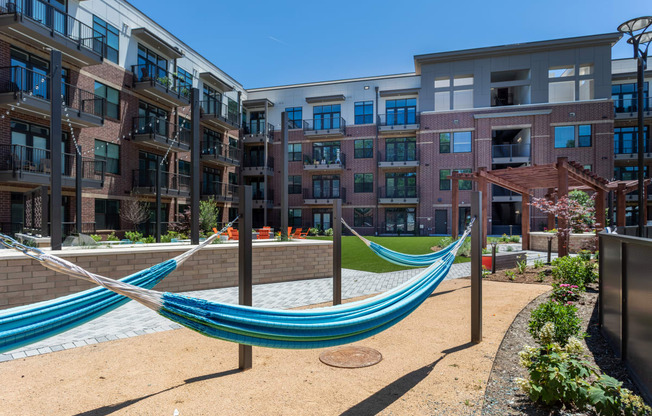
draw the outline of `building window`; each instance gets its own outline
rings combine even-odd
[[[555,148],[592,147],[591,130],[591,125],[580,125],[578,126],[559,126],[555,127]]]
[[[630,154],[638,152],[638,127],[620,127],[614,129],[614,154]],[[646,125],[644,128],[644,148],[646,153],[650,152],[648,129]]]
[[[407,99],[386,100],[386,121],[387,125],[399,125],[416,124],[416,98]]]
[[[153,132],[164,136],[168,136],[169,130],[169,125],[168,120],[169,114],[167,110],[155,106],[143,101],[139,101],[138,116],[138,133],[151,133]]]
[[[190,73],[179,67],[177,69],[178,91],[184,96],[189,97],[190,95],[190,91],[193,85],[193,77]]]
[[[116,230],[120,229],[120,218],[119,214],[120,210],[120,200],[113,200],[95,199],[95,223],[96,229],[103,230]]]
[[[292,107],[285,109],[290,129],[298,129],[302,128],[302,107]]]
[[[354,193],[369,193],[373,192],[373,173],[362,173],[360,174],[354,174]]]
[[[184,175],[188,177],[191,175],[191,166],[190,162],[181,160],[179,160],[178,163],[178,172],[180,175]]]
[[[630,181],[638,179],[638,166],[614,166],[614,174],[615,180],[624,181]],[[648,175],[648,167],[644,165],[644,175],[647,179]]]
[[[322,164],[326,164],[341,163],[340,156],[340,151],[341,146],[339,141],[332,142],[323,142],[313,143],[313,161],[317,161]]]
[[[443,91],[439,92],[435,92],[435,111],[445,111],[450,110],[450,91]]]
[[[94,15],[93,20],[93,31],[104,36],[106,44],[104,49],[101,40],[94,37],[93,46],[94,51],[102,54],[105,58],[114,63],[119,64],[119,30],[98,17]]]
[[[341,114],[341,104],[334,104],[332,105],[317,106],[313,107],[314,127],[315,130],[321,130],[336,129],[340,128]]]
[[[237,185],[238,181],[238,175],[234,172],[229,172],[228,175],[228,183],[233,185]]]
[[[168,77],[168,61],[164,58],[153,51],[140,44],[138,46],[138,73],[136,75],[139,80],[143,78],[148,78],[148,77],[157,79],[161,81],[167,80],[166,83],[170,81]]]
[[[301,194],[302,192],[302,177],[299,175],[293,176],[295,175],[292,175],[288,176],[288,193],[291,194]]]
[[[451,173],[450,169],[439,170],[439,189],[442,190],[451,190],[451,180],[447,178],[449,177]]]
[[[313,193],[313,199],[340,198],[340,175],[316,175],[312,177]]]
[[[389,139],[389,138],[385,140],[386,152],[386,161],[390,162],[399,161],[416,161],[416,138],[397,138]]]
[[[615,113],[630,113],[637,112],[637,83],[628,83],[626,84],[618,84],[612,85],[612,100],[614,101]],[[650,102],[649,99],[649,83],[645,82],[643,85],[644,106],[644,110],[648,111]]]
[[[458,185],[458,190],[471,190],[472,188],[472,181],[470,180],[459,180]],[[472,173],[472,169],[468,168],[464,169],[455,169],[454,171],[458,173]]]
[[[354,227],[373,227],[373,212],[372,208],[354,208]]]
[[[220,115],[223,113],[221,108],[222,100],[222,94],[216,90],[205,84],[204,83],[202,91],[202,108],[206,113],[211,114],[216,114]]]
[[[471,132],[454,132],[453,135],[453,153],[464,153],[472,151],[472,139],[471,141],[472,136]]]
[[[204,167],[202,171],[201,186],[201,194],[204,195],[222,196],[226,196],[225,191],[222,185],[222,178],[221,171],[217,169],[212,168]]]
[[[105,171],[109,173],[116,174],[120,174],[120,165],[119,161],[120,157],[120,147],[119,145],[95,139],[95,153],[94,153],[96,160],[105,161]],[[101,170],[101,165],[96,163],[96,170]]]
[[[439,138],[440,136],[439,143],[439,152],[442,153],[450,153],[450,148],[451,134],[449,133],[440,133]]]
[[[363,101],[361,102],[355,102],[355,125],[362,124],[373,124],[373,101]]]
[[[288,222],[289,227],[300,228],[302,225],[302,210],[300,209],[289,209]]]
[[[302,147],[301,143],[292,143],[288,144],[288,151],[289,157],[288,159],[290,162],[295,161],[302,161]]]
[[[111,87],[105,85],[99,82],[95,81],[94,87],[95,95],[105,99],[106,107],[106,116],[118,120],[120,117],[120,94],[118,90]],[[99,106],[95,109],[97,114],[98,110],[100,110]]]
[[[360,139],[358,140],[354,140],[354,158],[358,159],[367,158],[373,158],[373,139]]]
[[[587,165],[583,165],[583,167],[585,170],[592,171],[592,165],[590,164],[585,164]]]
[[[386,183],[386,193],[384,197],[389,198],[416,198],[417,196],[416,173],[412,172],[407,173],[399,172],[385,174]]]
[[[579,95],[579,100],[592,100],[594,97],[593,64],[584,64],[579,66],[579,71],[576,71],[576,66],[572,65],[553,67],[549,68],[549,96],[548,101],[552,103],[559,102],[568,102],[575,101]]]
[[[417,229],[416,224],[416,208],[387,208],[385,211],[385,232],[390,233],[415,233]]]

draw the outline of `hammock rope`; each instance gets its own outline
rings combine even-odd
[[[363,241],[372,251],[385,260],[401,266],[418,267],[426,267],[445,256],[451,251],[455,244],[451,244],[439,251],[430,253],[417,255],[401,253],[387,248],[379,244],[369,240],[359,234],[342,219],[342,224],[353,234]],[[464,241],[475,221],[475,217],[470,221],[463,234],[458,240]]]
[[[129,298],[102,287],[96,287],[84,291],[50,300],[0,311],[0,353],[7,352],[58,334],[83,324],[107,313],[128,302]],[[123,278],[120,282],[136,287],[150,289],[160,282],[191,256],[211,243],[238,220],[238,216],[221,230],[209,237],[203,242],[178,256]],[[62,261],[77,268],[77,266],[55,256],[51,256],[37,248],[26,246],[9,236],[0,233],[0,243],[7,248],[14,249],[46,265],[46,260],[61,264]],[[70,274],[67,269],[49,267],[54,270],[66,274]],[[99,275],[95,275],[104,279],[113,280]]]
[[[204,335],[227,341],[263,347],[296,349],[328,347],[350,343],[377,334],[402,320],[418,307],[435,289],[447,274],[469,230],[468,228],[462,237],[451,245],[445,254],[420,273],[399,286],[383,293],[361,301],[335,306],[305,310],[276,310],[218,303],[171,293],[145,289],[122,281],[116,281],[90,272],[65,260],[47,253],[40,254],[39,258],[47,268],[87,280],[137,301],[167,318]]]

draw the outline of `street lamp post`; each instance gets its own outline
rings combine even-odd
[[[643,112],[644,103],[643,98],[644,73],[649,45],[652,40],[652,31],[648,32],[652,24],[652,16],[645,16],[626,21],[618,27],[618,31],[629,36],[628,43],[634,46],[634,57],[637,61],[637,100],[638,122],[638,218],[638,237],[644,237],[644,229],[647,219],[643,217],[644,207],[647,202],[644,196],[644,135]]]

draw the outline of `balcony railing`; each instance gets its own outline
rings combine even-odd
[[[201,116],[204,117],[215,118],[218,120],[223,122],[236,129],[240,127],[239,118],[239,109],[238,102],[227,97],[222,97],[222,101],[216,100],[207,100],[201,101]]]
[[[144,63],[146,64],[132,65],[132,71],[134,75],[133,80],[134,83],[144,82],[148,82],[161,88],[168,94],[183,99],[189,100],[190,96],[190,90],[189,88],[178,85],[178,80],[176,76],[150,63]]]
[[[268,136],[273,137],[274,131],[274,127],[271,123],[267,123],[263,118],[263,120],[253,120],[246,123],[243,127],[243,133],[246,135],[257,135],[265,133],[265,125],[267,124],[267,128]]]
[[[46,74],[19,66],[0,67],[0,93],[10,92],[27,94],[30,96],[50,101],[50,77]],[[82,89],[70,84],[62,82],[62,90],[64,110],[64,120],[67,113],[71,110],[91,114],[104,119],[106,110],[106,106],[105,99],[90,92]]]
[[[340,152],[336,158],[335,156],[328,158],[315,158],[308,154],[304,154],[303,157],[304,170],[336,170],[340,169],[345,168],[346,164],[346,154]]]
[[[390,151],[384,150],[377,153],[379,167],[414,167],[419,165],[420,157],[419,149],[416,145],[412,148],[406,147],[398,147]]]
[[[15,145],[0,145],[0,171],[10,171],[16,174],[28,173],[49,175],[52,171],[52,162],[50,150],[28,146],[13,144]],[[95,180],[103,183],[105,171],[105,161],[97,160],[90,158],[82,158],[82,179]],[[76,177],[77,154],[62,153],[62,176],[67,177]]]
[[[419,198],[419,190],[418,186],[390,186],[386,187],[380,187],[378,190],[378,198],[390,198],[394,199],[415,198]]]
[[[315,189],[305,188],[303,190],[303,194],[304,200],[321,200],[328,199],[328,200],[341,198],[343,202],[346,202],[346,188],[340,187],[329,187],[327,188],[313,188]]]
[[[274,190],[272,189],[268,189],[267,192],[267,197],[265,194],[264,190],[258,190],[252,191],[252,200],[274,201]]]
[[[238,148],[224,143],[218,142],[206,142],[202,141],[200,144],[201,154],[203,156],[211,158],[220,159],[220,158],[229,159],[238,162],[241,160],[241,150]]]
[[[166,191],[167,194],[172,194],[185,193],[190,191],[190,176],[188,175],[164,171],[161,171],[160,185],[162,190]],[[149,192],[156,192],[156,169],[137,169],[133,171],[133,188],[149,188]]]
[[[304,132],[308,133],[319,134],[323,133],[327,134],[332,132],[333,133],[338,133],[344,135],[346,128],[346,124],[345,120],[341,117],[325,117],[321,118],[306,120],[303,121],[303,128]]]
[[[638,106],[638,102],[637,98],[623,98],[619,99],[614,99],[614,110],[615,114],[633,113],[637,113]],[[652,97],[644,96],[643,99],[643,112],[649,112],[652,108]]]
[[[379,114],[378,117],[377,122],[379,126],[399,126],[416,125],[420,124],[420,115],[416,113],[412,112],[400,112],[396,113],[384,114]]]
[[[183,145],[188,148],[191,144],[191,138],[192,138],[190,130],[170,122],[164,118],[153,116],[140,116],[133,118],[133,130],[135,135],[148,135],[163,138],[165,143],[174,143],[178,146]]]
[[[238,185],[226,183],[219,181],[211,181],[207,182],[202,182],[202,190],[201,194],[204,196],[213,197],[217,198],[219,200],[234,200],[238,195]]]
[[[17,20],[19,15],[23,18],[27,18],[36,23],[47,28],[51,31],[67,38],[75,42],[81,47],[100,53],[104,56],[106,44],[106,37],[89,26],[49,4],[40,0],[0,0],[0,15],[9,14],[15,14]]]
[[[512,144],[492,145],[492,155],[494,159],[500,158],[504,158],[512,160],[516,158],[530,158],[530,144]]]
[[[252,155],[248,153],[245,153],[243,164],[243,167],[248,168],[261,168],[265,167],[265,161],[263,156],[256,157],[252,157]],[[267,161],[267,168],[274,169],[274,159],[272,156],[268,156]]]

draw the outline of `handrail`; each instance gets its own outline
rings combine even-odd
[[[186,191],[190,189],[190,175],[183,174],[161,170],[161,189],[177,191]],[[134,188],[149,188],[153,190],[156,185],[156,169],[134,169],[132,172],[132,183]]]
[[[379,114],[377,120],[378,126],[402,126],[409,125],[420,124],[420,114],[416,112],[402,112],[386,114]]]
[[[530,144],[513,143],[513,144],[492,145],[492,158],[507,158],[530,157],[530,151],[531,147]]]
[[[222,142],[209,143],[204,141],[200,142],[200,151],[201,155],[206,156],[211,156],[216,157],[220,156],[226,158],[238,161],[241,160],[241,150],[238,148],[227,144]]]
[[[343,167],[347,166],[346,165],[346,154],[342,152],[339,153],[339,158],[335,157],[335,158],[332,157],[328,159],[323,159],[321,160],[315,159],[308,154],[303,154],[303,162],[304,166],[308,166],[312,165],[316,166],[325,165],[335,165]]]
[[[232,125],[237,129],[240,127],[238,102],[227,97],[223,96],[221,100],[211,99],[213,100],[204,100],[200,102],[202,116],[207,117],[215,117]]]
[[[163,136],[170,141],[178,142],[178,144],[183,144],[190,145],[192,137],[190,130],[178,124],[173,123],[162,117],[152,116],[135,116],[132,121],[133,131],[137,134],[141,134],[158,135]]]
[[[378,192],[378,198],[419,198],[419,187],[415,185],[416,186],[391,186],[379,187]]]
[[[346,188],[340,186],[340,187],[331,186],[330,188],[323,189],[319,189],[317,193],[315,189],[303,188],[303,199],[342,199],[345,203],[346,199]]]
[[[157,85],[165,89],[167,93],[181,98],[190,99],[190,89],[186,87],[181,87],[178,83],[178,78],[173,74],[149,62],[144,64],[132,65],[133,79],[134,87],[136,82],[148,82],[152,85]]]
[[[614,99],[614,110],[615,114],[628,113],[637,113],[638,105],[638,98],[620,98],[618,99]],[[646,93],[643,98],[643,111],[646,112],[650,111],[652,108],[652,97],[648,97]]]
[[[267,125],[267,134],[270,139],[273,139],[274,131],[274,125],[270,123],[266,123],[264,119],[260,120],[253,120],[248,122],[244,124],[243,129],[244,134],[249,135],[256,135],[265,133],[265,125]]]
[[[238,186],[234,184],[227,183],[219,181],[208,181],[202,183],[201,194],[205,196],[221,196],[235,198],[237,195]]]
[[[310,131],[333,130],[338,130],[344,132],[346,128],[346,121],[341,117],[325,117],[323,118],[319,118],[313,119],[303,120],[303,127],[304,131]]]
[[[378,152],[378,158],[379,162],[411,162],[420,161],[420,155],[419,148],[416,144],[414,141],[415,146],[414,148],[414,152],[410,152],[410,150],[406,145],[405,150],[402,155],[398,153],[394,153],[393,155],[388,154],[386,147],[384,150]]]

